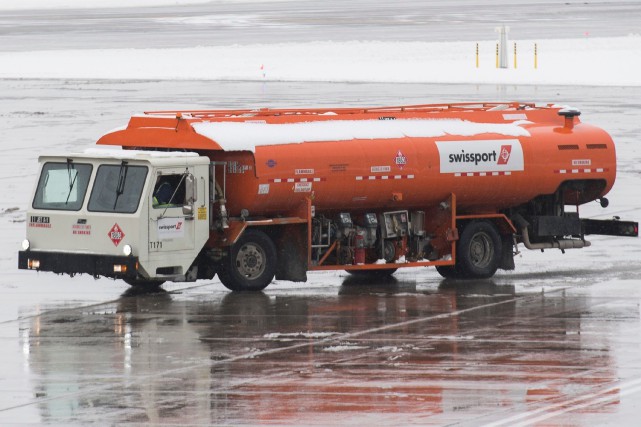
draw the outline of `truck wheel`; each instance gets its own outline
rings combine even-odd
[[[220,279],[224,286],[233,291],[261,291],[270,284],[274,277],[276,268],[276,247],[270,238],[261,231],[251,229],[246,231],[230,249],[229,256],[224,259],[222,268],[218,274]]]
[[[502,254],[501,238],[494,224],[486,221],[475,221],[467,224],[464,229],[457,244],[457,258],[455,270],[461,277],[475,279],[489,278],[494,275],[500,262]]]

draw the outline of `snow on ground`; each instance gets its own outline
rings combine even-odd
[[[156,6],[200,4],[212,2],[214,0],[107,0],[109,1],[101,0],[0,0],[0,10],[23,10],[46,9],[80,9],[103,8],[142,7],[152,7]]]
[[[510,41],[509,69],[497,69],[495,60],[496,42],[491,40],[479,43],[479,68],[476,68],[475,42],[442,42],[438,43],[366,41],[341,42],[323,41],[306,43],[264,44],[155,49],[90,49],[11,52],[0,52],[0,78],[136,79],[191,80],[298,81],[349,82],[385,82],[572,85],[641,86],[641,35],[633,35],[625,37],[524,41],[517,41],[517,67],[514,69],[513,46]],[[537,47],[537,69],[533,68],[535,42]]]
[[[585,37],[570,39],[510,40],[507,46],[509,69],[496,69],[496,42],[493,38],[492,25],[488,24],[488,38],[478,43],[479,63],[477,68],[476,42],[465,41],[437,42],[367,40],[333,41],[331,32],[325,39],[309,42],[237,44],[222,46],[203,46],[212,40],[194,38],[194,47],[178,48],[146,46],[142,48],[97,48],[98,43],[79,49],[8,51],[10,46],[0,47],[0,78],[76,79],[193,80],[365,82],[509,84],[562,85],[641,86],[641,35],[633,34],[623,37],[590,37],[587,31]],[[63,11],[73,9],[178,6],[174,11],[192,5],[221,5],[236,3],[291,2],[295,0],[22,0],[18,1],[0,0],[0,11],[55,9]],[[206,8],[202,15],[160,15],[154,19],[169,26],[178,25],[193,28],[220,27],[222,23],[251,30],[257,23],[251,19],[257,15],[216,14],[215,9]],[[59,29],[61,35],[73,28]],[[518,49],[515,59],[513,42]],[[262,40],[250,37],[243,40]],[[535,69],[535,44],[537,52]]]

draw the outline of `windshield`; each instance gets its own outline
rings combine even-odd
[[[137,211],[139,204],[142,191],[144,186],[148,168],[145,166],[130,166],[124,161],[118,165],[101,165],[98,169],[89,201],[88,206],[88,211],[101,212],[126,213],[133,213]]]
[[[39,180],[32,206],[36,209],[66,210],[73,211],[80,210],[83,204],[87,188],[92,171],[92,166],[88,164],[78,164],[69,160],[65,163],[48,162],[44,164]]]

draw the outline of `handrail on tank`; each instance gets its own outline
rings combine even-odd
[[[263,116],[304,115],[315,115],[332,114],[341,115],[375,113],[429,112],[450,111],[489,111],[501,106],[501,110],[546,109],[552,106],[537,107],[534,103],[504,102],[480,103],[468,102],[470,103],[426,104],[400,106],[385,106],[362,108],[296,108],[273,109],[267,108],[258,109],[216,110],[182,110],[148,111],[144,114],[150,116],[168,116],[198,119],[239,117],[248,116],[252,117]]]

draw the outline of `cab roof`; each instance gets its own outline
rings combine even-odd
[[[176,151],[125,150],[98,148],[89,148],[82,152],[68,153],[64,155],[54,154],[47,154],[39,156],[39,162],[55,160],[62,160],[71,159],[75,161],[102,161],[106,160],[119,162],[123,161],[148,163],[155,166],[161,166],[171,164],[209,164],[209,158],[203,157],[194,152]]]

